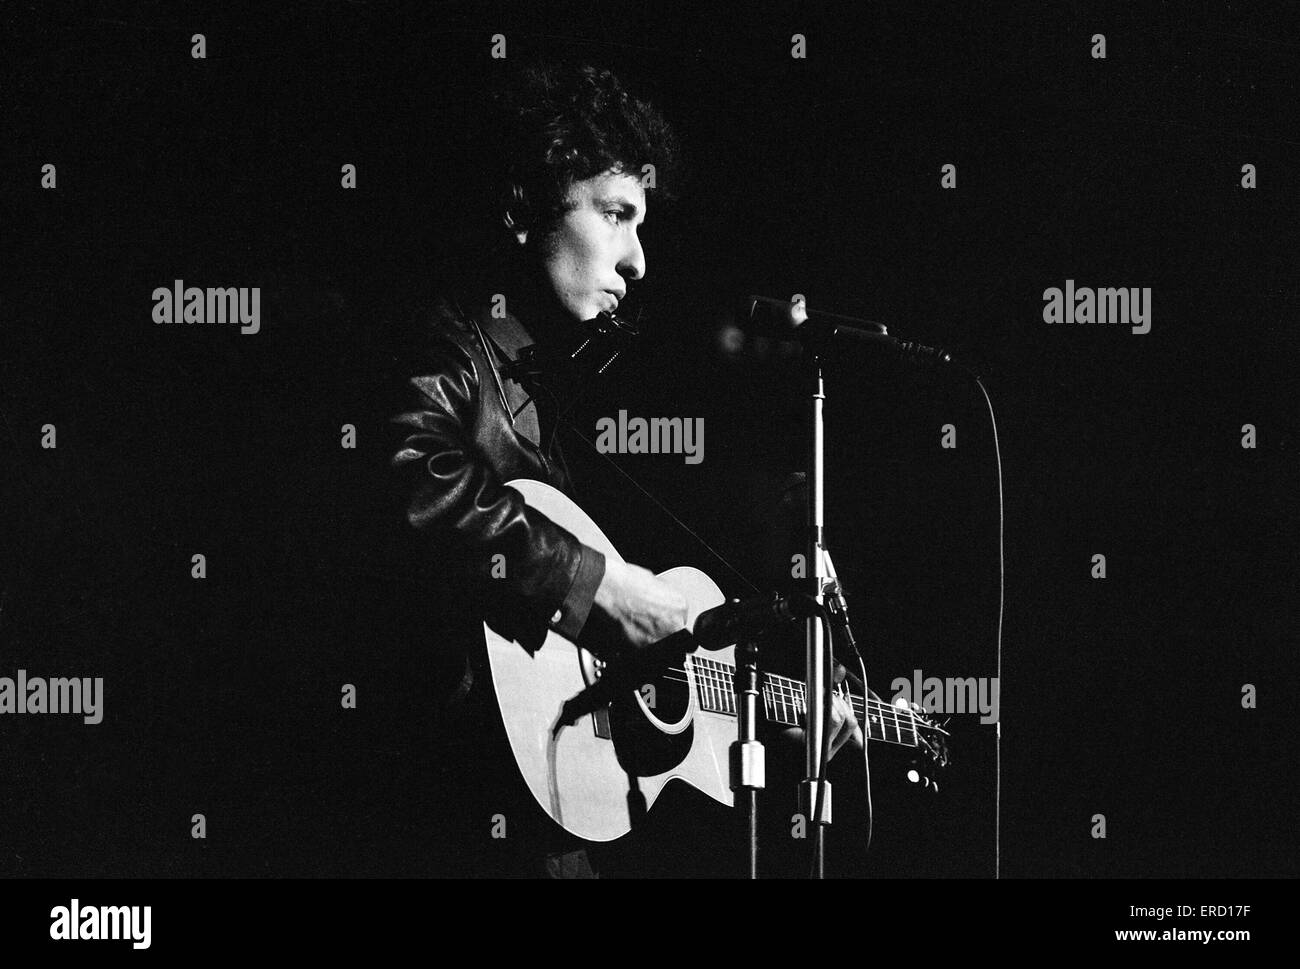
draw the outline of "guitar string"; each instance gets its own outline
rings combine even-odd
[[[716,684],[721,684],[726,691],[733,689],[730,680],[734,668],[714,661],[696,659],[693,664],[697,675],[702,680],[707,680],[710,688],[716,688]],[[804,696],[806,692],[802,683],[786,677],[774,676],[768,678],[767,686],[781,697],[786,697],[792,702],[806,702]],[[899,714],[905,714],[908,722],[915,723],[917,718],[913,712],[875,698],[869,698],[866,705],[869,709],[872,703],[879,712],[889,711],[890,718],[897,722],[902,722],[904,718]],[[848,694],[854,704],[855,714],[857,704],[862,698]],[[673,667],[668,672],[687,672],[683,669]]]
[[[915,721],[908,723],[896,718],[892,726],[882,718],[876,717],[868,721],[869,733],[872,727],[878,728],[879,737],[873,734],[871,738],[889,741],[888,733],[892,730],[895,735],[894,742],[911,746],[919,746],[922,728]],[[772,711],[772,720],[778,715],[784,717],[788,707],[797,715],[799,706],[792,701],[784,702],[769,695],[765,699],[765,708]],[[707,695],[702,697],[704,712],[709,712],[735,715],[733,692],[732,703],[724,706],[714,706],[715,700]],[[689,684],[689,680],[665,676],[659,679],[666,681]],[[784,725],[799,726],[799,720],[788,721],[783,719],[776,721]],[[699,684],[701,693],[705,693],[705,684]],[[855,718],[859,715],[855,705]]]
[[[715,661],[696,657],[692,662],[703,698],[708,703],[718,702],[717,712],[734,712],[735,696],[731,678],[735,667]],[[902,729],[917,730],[918,719],[913,711],[900,708],[876,698],[860,698],[850,692],[848,696],[856,718],[860,701],[865,700],[862,706],[863,716],[873,707],[884,726],[892,725],[896,732]],[[775,703],[798,710],[801,704],[806,705],[806,691],[799,681],[776,675],[768,678],[765,691]],[[673,667],[664,672],[687,674],[685,669]],[[685,683],[689,681],[664,676],[667,681]],[[841,697],[846,695],[838,686],[837,692]]]
[[[724,694],[727,699],[721,702],[712,695],[717,688],[700,683],[701,698],[710,712],[736,713],[735,693]],[[871,719],[871,724],[879,724],[884,729],[893,729],[897,732],[911,733],[922,728],[900,718],[889,720],[883,717],[877,716]],[[769,693],[764,696],[765,707],[769,709],[779,708],[783,714],[786,710],[801,711],[805,706],[791,698],[782,698]],[[689,680],[662,676],[661,681],[689,684]],[[859,715],[861,710],[860,705],[855,702],[854,709],[855,716]]]
[[[871,724],[880,724],[882,733],[892,728],[897,736],[905,732],[915,735],[920,728],[916,716],[876,701],[875,716],[868,718],[866,713],[872,707],[860,703],[860,698],[850,694],[847,698],[851,703],[855,718],[861,716]],[[701,698],[711,711],[732,714],[736,712],[736,697],[730,685],[725,680],[714,678],[710,681],[705,677],[701,677],[700,690]],[[801,694],[788,691],[784,693],[768,690],[764,697],[766,706],[779,707],[782,716],[786,715],[787,709],[797,716],[801,709],[806,709],[806,702]],[[664,676],[667,681],[685,683],[689,681]],[[898,715],[901,711],[908,714],[906,719]],[[721,698],[714,698],[713,693],[721,693]],[[885,710],[889,710],[890,716],[882,716]]]
[[[709,712],[735,713],[736,701],[734,690],[727,677],[712,673],[697,674],[697,685]],[[921,729],[917,716],[879,700],[873,700],[877,716],[869,723],[880,723],[882,731],[892,728],[896,733],[908,732],[915,734]],[[802,691],[797,692],[786,686],[783,694],[769,685],[769,689],[763,692],[766,706],[789,708],[797,713],[801,707],[806,708],[806,702]],[[864,718],[870,706],[862,704],[862,698],[848,694],[856,718],[860,709]],[[690,679],[664,675],[659,680],[689,685]],[[673,668],[665,672],[687,673],[684,669]],[[881,715],[886,711],[890,712],[889,718]],[[713,703],[720,704],[714,709]],[[907,714],[906,719],[899,714]]]
[[[873,698],[864,705],[861,697],[850,694],[846,698],[851,700],[856,715],[860,706],[865,711],[873,708],[882,720],[889,720],[909,727],[919,719],[911,712]],[[769,682],[767,691],[777,703],[797,707],[806,703],[803,688],[796,690],[784,684]],[[697,670],[697,677],[704,692],[720,691],[734,699],[734,690],[728,675]],[[666,677],[661,678],[674,682],[686,683],[688,680]],[[686,672],[679,668],[669,672]],[[840,691],[840,697],[846,695]]]

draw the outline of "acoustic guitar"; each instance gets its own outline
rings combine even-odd
[[[591,653],[551,629],[542,647],[531,654],[515,641],[504,638],[485,624],[486,649],[497,700],[513,755],[530,792],[543,810],[558,824],[577,837],[596,842],[612,841],[629,832],[671,779],[686,782],[724,805],[735,806],[729,783],[729,745],[736,740],[737,699],[733,690],[734,644],[718,650],[693,649],[682,656],[682,662],[620,692],[612,700],[566,724],[565,705],[597,684],[606,666]],[[892,706],[875,695],[855,695],[841,685],[840,694],[850,702],[866,738],[887,744],[915,748],[941,767],[946,762],[945,731],[914,707]],[[542,482],[520,479],[508,482],[535,509],[611,560],[623,559],[596,524],[567,495]],[[787,677],[764,674],[762,712],[770,723],[802,727],[806,712],[804,683]],[[686,596],[690,629],[701,612],[725,602],[723,593],[707,575],[692,567],[678,567],[658,576]]]

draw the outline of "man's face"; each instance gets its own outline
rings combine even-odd
[[[540,243],[543,270],[556,297],[567,313],[579,322],[592,319],[603,311],[613,311],[626,293],[628,280],[642,279],[646,270],[644,254],[636,231],[645,218],[646,196],[639,179],[631,175],[607,172],[572,184],[568,199],[570,207]]]

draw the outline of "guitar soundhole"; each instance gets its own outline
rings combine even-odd
[[[683,672],[667,672],[642,686],[639,691],[643,700],[650,711],[658,720],[671,724],[679,722],[686,715],[689,705],[689,695]]]
[[[648,719],[633,695],[627,694],[624,699],[617,700],[610,706],[610,719],[616,756],[622,768],[634,776],[648,776],[662,773],[679,765],[689,753],[693,744],[694,726],[689,723],[679,733],[669,733]],[[645,705],[658,721],[671,725],[681,721],[689,710],[688,695],[683,674],[669,672],[642,686],[638,692]]]

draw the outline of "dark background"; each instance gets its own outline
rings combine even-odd
[[[139,3],[79,9],[4,5],[5,277],[0,316],[4,507],[0,674],[104,676],[106,719],[7,717],[0,721],[0,873],[13,876],[459,873],[457,848],[438,843],[439,811],[454,811],[430,779],[438,742],[418,732],[420,628],[403,609],[420,597],[395,558],[381,442],[383,386],[411,303],[439,288],[437,266],[455,251],[475,93],[528,56],[599,62],[661,108],[682,135],[691,169],[677,206],[651,211],[642,232],[650,273],[639,291],[654,323],[641,348],[585,405],[588,429],[600,415],[704,417],[705,462],[629,454],[618,459],[745,573],[765,584],[777,482],[800,462],[799,400],[792,362],[771,354],[720,355],[715,334],[739,294],[806,295],[811,305],[882,320],[903,337],[943,346],[984,373],[998,421],[1006,510],[1006,609],[1003,642],[1002,874],[1010,876],[1231,876],[1296,874],[1288,795],[1296,748],[1281,726],[1295,688],[1295,469],[1296,37],[1286,21],[1244,4],[1117,6],[853,5],[848,15],[811,15],[793,4],[684,18],[650,4],[598,3],[567,19],[530,6],[325,4],[312,15]],[[896,675],[991,676],[996,672],[998,483],[988,409],[973,383],[881,366],[835,366],[828,377],[829,536],[879,688]],[[958,716],[950,783],[916,812],[887,754],[874,761],[881,874],[992,874],[993,729]],[[582,469],[584,504],[628,559],[653,568],[696,563],[733,594],[744,591],[721,566],[595,462]],[[151,291],[180,277],[189,285],[262,287],[262,332],[153,324]],[[1041,292],[1070,278],[1079,285],[1152,287],[1153,329],[1044,324]],[[721,831],[724,811],[686,797],[680,810]],[[339,709],[343,682],[358,684],[360,708]],[[58,191],[38,188],[43,163],[58,165]],[[360,448],[339,448],[341,424],[358,425]],[[188,837],[194,812],[208,816],[207,841]],[[939,189],[942,164],[957,165],[958,189]],[[507,61],[487,56],[495,32],[507,35]],[[339,167],[357,165],[358,189],[341,190]],[[788,56],[793,32],[807,35],[807,60]],[[58,450],[40,449],[42,424],[57,425]],[[189,578],[193,553],[207,555],[208,579]],[[207,35],[207,60],[190,59],[193,32]],[[1258,687],[1259,709],[1241,709],[1242,684]],[[1258,449],[1239,447],[1243,423],[1258,427]],[[1107,555],[1108,578],[1089,578],[1093,554]],[[939,448],[944,423],[958,427],[957,449]],[[1088,56],[1095,32],[1107,35],[1107,59]],[[1245,162],[1258,167],[1258,189],[1239,186]],[[1089,837],[1095,813],[1107,816],[1106,840]]]

